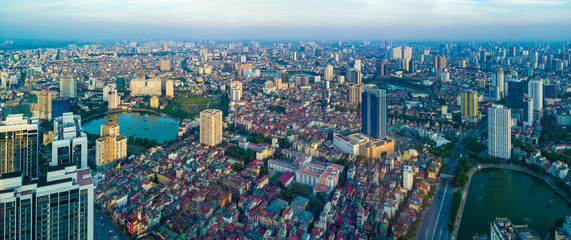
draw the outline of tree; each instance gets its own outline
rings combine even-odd
[[[237,172],[241,171],[243,168],[243,164],[239,163],[236,163],[232,165],[232,170],[236,171]]]
[[[128,137],[128,141],[129,143],[133,143],[134,139],[134,136],[132,135]]]

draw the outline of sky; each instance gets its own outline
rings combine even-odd
[[[61,40],[65,41],[130,40],[144,39],[163,40],[374,40],[429,41],[433,40],[534,41],[571,41],[571,0],[337,0],[106,0],[0,0],[0,39]]]

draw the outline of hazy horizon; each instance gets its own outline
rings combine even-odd
[[[49,2],[34,0],[18,2],[14,1],[6,2],[0,12],[0,25],[4,26],[0,34],[0,39],[24,39],[35,40],[80,41],[130,40],[153,39],[191,40],[207,39],[214,40],[354,40],[437,41],[571,41],[571,0],[459,0],[437,0],[433,1],[409,0],[395,2],[383,0],[377,1],[362,0],[350,1],[260,1],[234,1],[230,0],[196,1],[175,0],[167,1],[147,0],[139,1],[129,0],[118,2],[110,0],[92,0],[80,1],[64,0]]]

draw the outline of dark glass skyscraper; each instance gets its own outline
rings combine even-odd
[[[70,112],[71,110],[71,99],[67,98],[69,99],[52,99],[52,119],[54,119],[63,115],[63,113]]]
[[[387,122],[386,115],[386,91],[380,89],[367,87],[362,94],[362,133],[370,136],[376,138],[384,138],[386,135],[386,126]]]
[[[522,108],[523,106],[523,97],[527,84],[520,79],[510,79],[508,82],[508,98],[507,105],[511,108]]]

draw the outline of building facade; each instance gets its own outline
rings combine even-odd
[[[38,178],[22,178],[19,172],[3,175],[0,179],[0,219],[2,223],[0,227],[0,239],[9,240],[61,239],[68,239],[89,240],[93,239],[94,224],[94,192],[93,183],[89,169],[78,170],[76,165],[71,164],[54,167],[49,167],[46,175]]]
[[[215,109],[208,109],[200,112],[200,143],[208,145],[213,146],[217,145],[222,142],[222,118],[223,116],[222,111]]]
[[[24,176],[29,176],[33,177],[38,175],[38,153],[39,135],[38,130],[39,126],[39,122],[37,118],[24,118],[22,114],[16,114],[14,115],[8,115],[5,121],[0,122],[0,175],[13,172],[20,172]]]
[[[384,138],[386,135],[387,116],[386,113],[386,91],[381,89],[373,88],[366,87],[362,95],[362,132],[365,134],[374,138]]]
[[[137,79],[132,79],[130,85],[131,95],[134,96],[141,96],[145,95],[152,96],[159,96],[162,94],[161,89],[161,80],[158,78],[147,79],[143,78],[135,78]]]
[[[494,105],[488,109],[488,154],[492,156],[504,159],[511,159],[511,110],[501,105]]]
[[[110,122],[101,126],[101,137],[96,140],[96,166],[102,166],[118,159],[121,159],[127,157],[127,138],[119,134],[119,126],[114,122]]]
[[[87,157],[88,149],[87,134],[83,130],[81,124],[81,116],[70,113],[64,113],[63,116],[54,119],[54,134],[52,142],[52,160],[50,164],[52,166],[69,163],[75,164],[81,168],[88,168]]]

